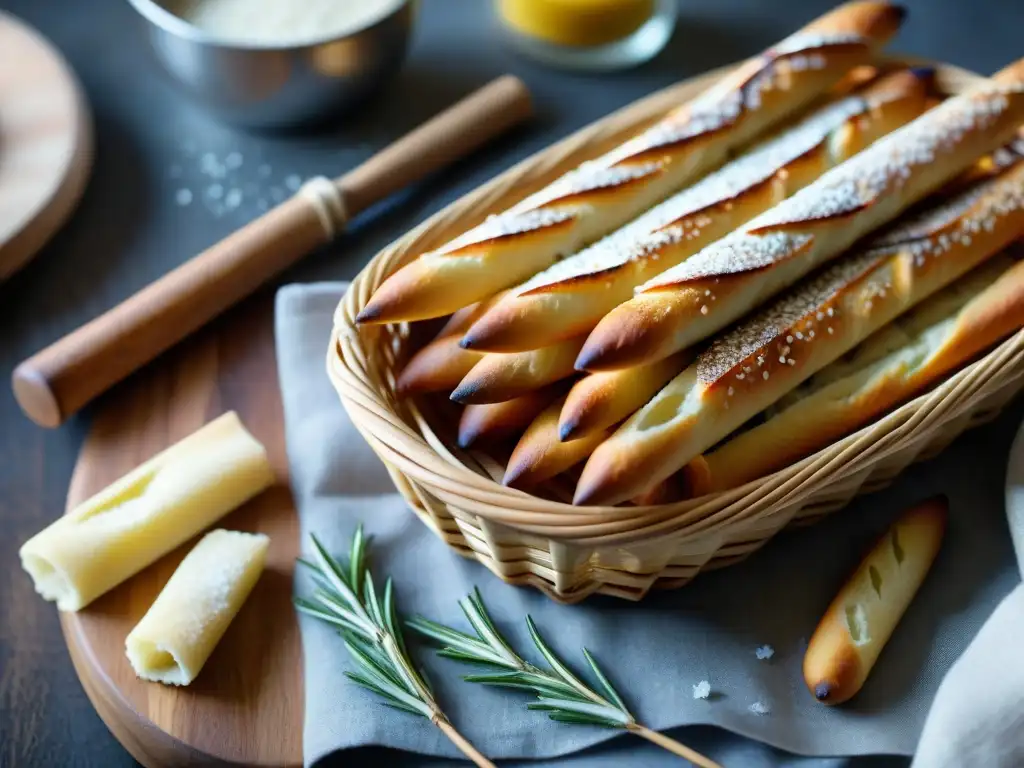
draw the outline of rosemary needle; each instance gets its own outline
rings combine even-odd
[[[368,540],[359,525],[352,539],[347,567],[331,556],[315,536],[311,536],[314,558],[310,561],[300,558],[299,562],[311,569],[316,587],[310,599],[294,598],[297,610],[336,627],[358,670],[344,673],[354,682],[380,696],[388,706],[410,714],[425,717],[443,732],[464,755],[482,768],[494,768],[493,764],[454,728],[439,706],[425,677],[412,661],[405,644],[395,605],[393,585],[390,578],[386,580],[382,594],[377,591],[367,563]]]
[[[440,656],[483,668],[484,672],[464,676],[466,681],[499,687],[524,690],[536,694],[537,700],[528,704],[528,709],[546,712],[550,719],[563,723],[596,725],[629,731],[703,768],[720,768],[715,762],[670,738],[640,724],[630,712],[621,697],[585,647],[582,652],[599,685],[592,687],[580,679],[546,644],[531,617],[525,617],[531,639],[549,668],[540,668],[523,659],[500,633],[489,616],[478,590],[458,602],[475,633],[471,635],[421,617],[415,617],[406,623],[409,628],[441,644]]]

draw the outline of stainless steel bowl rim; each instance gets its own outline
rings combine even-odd
[[[298,40],[286,43],[250,43],[221,38],[206,32],[172,13],[156,0],[127,0],[135,9],[149,21],[167,32],[201,44],[222,48],[243,51],[301,51],[356,36],[384,22],[410,4],[411,0],[392,0],[392,5],[383,8],[381,14],[360,25],[345,29],[345,31],[314,39]]]

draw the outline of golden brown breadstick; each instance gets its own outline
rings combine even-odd
[[[885,135],[924,113],[932,76],[931,70],[900,70],[881,78],[855,93],[830,102],[693,185],[683,190],[596,244],[552,266],[507,293],[471,326],[463,343],[474,349],[509,352],[535,348],[590,331],[609,310],[632,297],[634,288],[679,263],[792,194]]]
[[[563,386],[552,385],[504,402],[485,404],[467,405],[463,410],[458,429],[458,445],[463,448],[468,448],[481,443],[492,443],[512,437],[518,437],[541,412],[563,391]]]
[[[503,480],[504,485],[522,489],[534,486],[567,470],[583,460],[610,434],[610,430],[600,430],[592,432],[585,437],[567,442],[561,442],[558,438],[558,420],[565,400],[564,395],[552,403],[531,423],[517,444],[509,460]]]
[[[451,391],[483,356],[479,353],[461,348],[460,341],[462,334],[497,301],[502,297],[501,293],[487,299],[463,308],[452,314],[433,340],[411,357],[397,377],[396,390],[400,396],[424,392]]]
[[[558,438],[563,441],[579,439],[595,431],[602,431],[622,421],[641,407],[683,368],[694,357],[690,351],[685,351],[650,364],[631,368],[586,375],[574,384],[567,397],[560,416]]]
[[[972,166],[978,158],[1007,142],[1024,120],[1024,58],[962,94],[953,97],[879,141],[723,239],[639,287],[636,296],[610,312],[591,333],[576,365],[585,370],[607,370],[650,362],[706,339],[852,245],[857,239],[890,220]]]
[[[516,353],[486,353],[463,378],[451,395],[452,401],[468,404],[495,403],[513,399],[575,374],[574,362],[583,342],[581,336],[538,349]]]
[[[404,396],[417,393],[447,391],[453,390],[483,357],[484,353],[463,349],[460,345],[460,334],[454,333],[434,339],[411,357],[397,377],[396,388],[398,394]]]
[[[948,504],[943,496],[920,503],[901,515],[865,558],[831,603],[809,643],[803,665],[804,682],[817,700],[830,705],[846,702],[860,690],[884,647],[927,574],[938,552],[946,527]]]
[[[512,207],[436,250],[424,254],[387,278],[357,317],[360,323],[409,321],[441,316],[521,281],[566,255],[614,230],[659,201],[720,165],[731,153],[819,97],[856,66],[870,63],[875,53],[894,35],[906,13],[903,9],[885,2],[861,1],[840,6],[734,70],[695,99],[676,108],[651,127],[602,156],[584,164]]]

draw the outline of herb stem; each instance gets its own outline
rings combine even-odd
[[[387,579],[382,593],[378,593],[367,563],[368,540],[359,525],[351,541],[348,567],[329,554],[315,536],[311,537],[314,557],[310,560],[300,558],[299,562],[311,569],[317,586],[310,598],[294,598],[298,610],[336,628],[358,669],[345,673],[354,682],[383,698],[385,704],[401,711],[426,718],[444,734],[460,752],[481,768],[496,768],[493,764],[456,730],[441,709],[433,694],[428,681],[414,663],[405,646],[391,580]]]
[[[630,732],[655,744],[660,747],[689,761],[700,768],[722,768],[719,764],[665,735],[650,729],[637,722],[624,727]]]
[[[438,713],[437,717],[433,718],[433,722],[460,751],[479,768],[496,768],[496,766],[481,753],[463,736],[456,730],[443,714]]]

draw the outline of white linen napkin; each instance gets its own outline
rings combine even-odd
[[[557,651],[576,664],[583,644],[594,653],[642,723],[672,735],[726,765],[841,766],[846,755],[913,755],[923,730],[916,767],[1023,764],[1024,664],[1024,598],[1003,511],[1004,458],[1019,408],[993,428],[972,432],[935,460],[909,470],[890,490],[862,498],[813,527],[784,532],[745,563],[705,575],[679,591],[653,594],[637,605],[605,597],[575,606],[560,606],[534,590],[505,585],[480,565],[463,559],[441,542],[406,507],[383,467],[349,421],[323,369],[332,318],[343,283],[286,286],[277,294],[277,349],[291,476],[305,545],[311,532],[341,555],[358,521],[372,534],[374,571],[394,577],[401,611],[465,628],[456,600],[478,585],[499,626],[524,650],[531,650],[521,620],[529,612]],[[846,706],[830,708],[817,704],[802,685],[801,662],[806,642],[830,599],[870,542],[908,505],[941,491],[949,497],[952,513],[946,539],[930,576],[901,623],[862,692]],[[587,751],[559,764],[678,764],[676,759],[628,736],[597,728],[560,725],[526,709],[527,697],[460,682],[465,669],[422,648],[418,653],[452,722],[491,759],[544,759]],[[342,676],[350,665],[335,633],[312,619],[300,618],[306,669],[304,746],[306,765],[340,759],[343,750],[379,745],[431,756],[456,756],[444,737],[427,723],[385,708]],[[694,699],[692,687],[706,679],[714,692],[709,700]],[[761,661],[754,651],[767,644],[775,654]],[[294,587],[299,595],[309,590],[302,575]],[[751,711],[760,702],[768,714]]]

